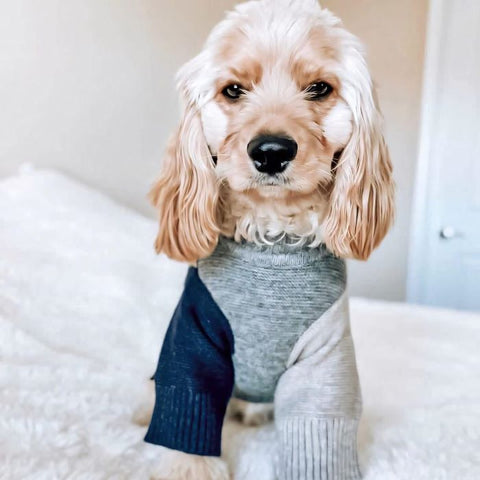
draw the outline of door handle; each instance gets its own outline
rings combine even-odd
[[[450,226],[445,226],[440,230],[439,235],[441,239],[446,240],[450,240],[455,238],[459,238],[463,237],[463,233],[456,230],[454,227]]]

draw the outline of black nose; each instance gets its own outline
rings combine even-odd
[[[290,162],[294,159],[297,153],[298,147],[297,143],[291,138],[286,136],[261,135],[256,137],[248,144],[247,148],[248,154],[253,161],[255,167],[259,172],[271,175],[283,172],[287,167]]]

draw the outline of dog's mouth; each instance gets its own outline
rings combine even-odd
[[[285,174],[281,174],[267,175],[263,174],[255,177],[254,181],[259,187],[266,186],[277,187],[287,186],[290,182],[289,178]]]

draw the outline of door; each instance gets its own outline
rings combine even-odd
[[[423,112],[419,166],[417,178],[412,247],[409,266],[408,297],[410,301],[433,305],[472,310],[480,310],[480,0],[432,0],[427,45]]]

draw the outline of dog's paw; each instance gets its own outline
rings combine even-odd
[[[133,413],[131,418],[132,422],[141,427],[145,427],[149,425],[152,417],[153,407],[150,403],[145,403],[138,406]]]
[[[144,427],[149,425],[150,423],[154,407],[155,400],[155,396],[154,381],[149,380],[144,383],[141,398],[141,402],[134,411],[131,418],[132,422],[140,426]]]
[[[225,462],[219,458],[198,456],[167,449],[162,449],[161,455],[150,476],[150,480],[230,480],[228,468]]]
[[[271,422],[273,419],[274,413],[273,404],[269,403],[253,403],[234,398],[230,401],[228,409],[228,414],[231,418],[235,419],[248,426],[259,426]]]

